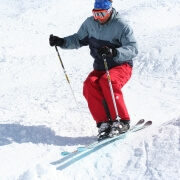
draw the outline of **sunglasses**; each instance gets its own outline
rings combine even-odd
[[[94,19],[97,20],[98,19],[103,20],[107,17],[110,12],[111,12],[112,8],[111,8],[107,10],[99,10],[93,9],[92,11]]]

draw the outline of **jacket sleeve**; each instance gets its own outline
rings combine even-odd
[[[88,19],[86,20],[85,20],[83,24],[81,26],[77,33],[74,34],[66,37],[64,37],[65,43],[63,47],[61,48],[66,49],[77,49],[83,46],[85,46],[89,44],[88,32],[87,23]]]
[[[123,31],[120,37],[119,38],[119,42],[121,42],[122,46],[119,48],[117,48],[117,56],[113,59],[117,62],[129,60],[131,60],[138,54],[138,50],[137,43],[134,36],[132,28],[128,25],[126,25],[125,27],[124,25]]]

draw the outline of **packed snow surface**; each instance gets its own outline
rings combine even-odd
[[[92,70],[93,59],[89,54],[89,47],[84,47],[77,50],[59,50],[73,90],[79,106],[79,110],[67,82],[56,52],[54,47],[49,46],[49,35],[53,34],[62,37],[75,33],[86,18],[91,15],[94,0],[54,0],[50,1],[20,0],[14,0],[8,1],[0,0],[0,180],[119,180],[180,180],[180,0],[114,0],[113,5],[133,28],[139,47],[139,54],[134,60],[134,65],[132,79],[123,87],[124,96],[131,118],[131,124],[135,124],[139,119],[152,120],[153,124],[150,128],[128,135],[125,139],[121,139],[100,149],[69,164],[62,160],[61,151],[74,151],[78,146],[82,146],[92,142],[96,139],[97,129],[88,109],[87,104],[82,94],[83,81]]]

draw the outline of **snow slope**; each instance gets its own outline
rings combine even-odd
[[[175,180],[180,178],[180,71],[180,0],[120,0],[114,0],[113,5],[132,26],[139,44],[139,55],[135,58],[132,78],[123,89],[125,98],[133,124],[141,118],[153,120],[153,126],[146,130],[138,132],[103,148],[63,168],[62,163],[52,164],[62,159],[60,152],[66,150],[74,150],[77,146],[88,144],[96,138],[97,130],[82,94],[83,81],[91,70],[93,61],[89,53],[88,46],[77,50],[59,50],[65,67],[80,108],[79,112],[68,85],[56,53],[55,49],[49,46],[48,41],[49,35],[53,34],[62,37],[75,33],[81,24],[91,13],[94,1],[82,0],[71,1],[67,0],[38,1],[32,0],[25,1],[21,0],[0,1],[0,120],[0,180],[54,180],[58,179],[77,180],[85,179],[94,180],[135,180],[139,179],[164,180]]]

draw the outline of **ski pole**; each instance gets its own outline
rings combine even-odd
[[[110,89],[110,91],[112,98],[113,103],[116,115],[116,120],[120,121],[120,118],[118,114],[117,105],[116,103],[114,94],[111,80],[110,75],[108,68],[107,61],[106,60],[106,56],[107,55],[103,54],[102,55],[104,62],[104,64],[106,72],[109,85]]]
[[[71,86],[70,81],[67,74],[64,66],[61,58],[58,50],[57,46],[55,46],[56,51],[58,55],[60,62],[64,72],[65,76],[70,88],[75,101],[78,109],[79,111],[80,112],[80,109],[76,98],[73,90]],[[83,120],[82,114],[80,113],[81,114],[82,120]]]

